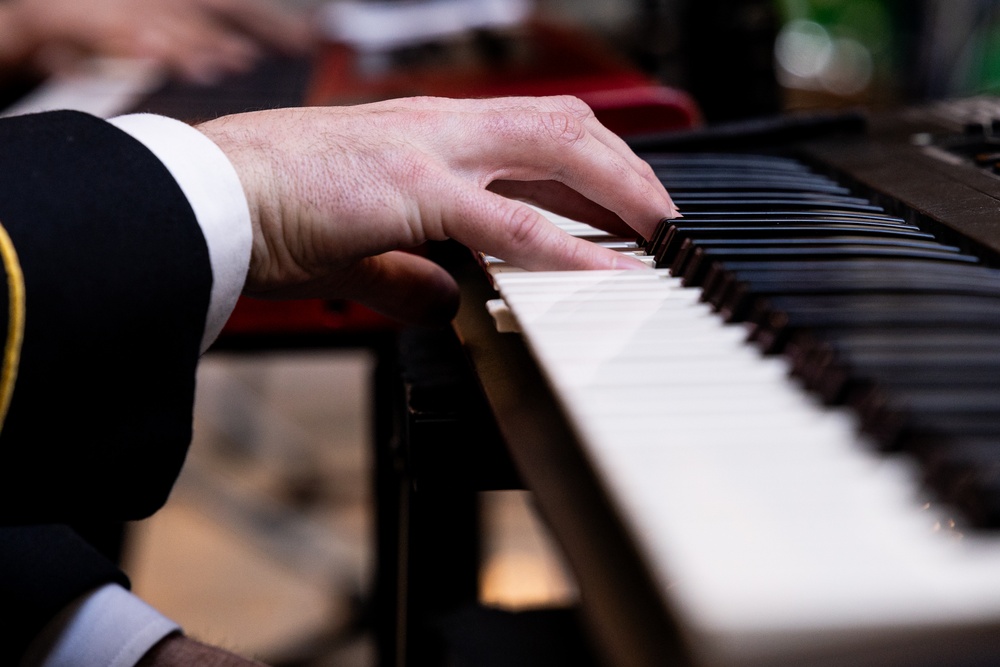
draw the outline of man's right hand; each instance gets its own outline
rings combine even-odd
[[[202,124],[198,128],[222,148],[238,172],[249,203],[254,236],[250,268],[244,291],[251,296],[277,298],[352,298],[407,322],[447,322],[457,306],[457,285],[443,269],[419,257],[395,251],[449,238],[527,269],[588,269],[645,268],[638,261],[563,233],[524,202],[530,202],[617,233],[648,237],[662,218],[676,215],[674,204],[648,164],[637,157],[622,140],[600,124],[588,106],[573,97],[485,99],[408,98],[352,107],[286,109],[228,116]]]

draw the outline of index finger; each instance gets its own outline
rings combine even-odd
[[[645,265],[636,259],[572,236],[561,230],[536,210],[528,205],[485,190],[478,189],[459,182],[459,187],[442,192],[434,200],[441,208],[435,213],[439,218],[443,235],[456,240],[472,248],[500,258],[518,267],[530,270],[635,269],[645,269]]]
[[[632,150],[624,140],[602,124],[590,107],[579,98],[569,95],[538,97],[512,97],[469,99],[458,100],[438,97],[417,97],[405,99],[407,106],[424,109],[449,112],[525,112],[546,113],[554,111],[567,113],[578,119],[594,137],[623,158],[655,188],[661,190],[670,199],[663,185],[650,166]],[[457,103],[462,104],[461,108],[454,108]]]
[[[624,140],[601,123],[591,108],[580,99],[568,95],[554,98],[549,98],[553,104],[560,105],[579,119],[594,138],[625,159],[631,167],[651,184],[655,190],[660,190],[669,202],[671,210],[669,217],[675,217],[678,211],[664,185],[650,165],[633,151]]]
[[[304,13],[283,6],[270,0],[200,0],[204,5],[238,28],[262,43],[292,53],[305,53],[317,42],[317,33],[308,21]]]
[[[480,173],[485,185],[496,180],[553,180],[561,182],[602,207],[613,212],[644,237],[650,237],[661,219],[675,216],[677,211],[665,189],[653,175],[651,168],[628,150],[623,156],[620,145],[609,146],[591,131],[595,124],[564,109],[543,109],[510,108],[463,115],[453,121],[466,124],[463,135],[477,138],[453,151],[453,164],[466,170]]]
[[[621,138],[602,124],[589,106],[577,97],[565,95],[546,97],[515,97],[455,100],[447,98],[429,97],[407,98],[407,106],[430,110],[443,111],[451,114],[462,113],[485,114],[487,118],[499,115],[507,117],[513,124],[533,115],[542,118],[546,116],[565,114],[579,124],[581,131],[586,133],[592,141],[598,142],[615,154],[629,167],[648,183],[654,193],[653,200],[664,203],[663,217],[676,217],[678,211],[665,187],[648,163],[637,155]],[[490,131],[503,125],[488,120]],[[537,129],[537,124],[529,121],[525,127]],[[483,152],[477,151],[475,156],[478,160]]]

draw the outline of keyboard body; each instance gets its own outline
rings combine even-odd
[[[790,373],[793,362],[785,354],[769,355],[747,340],[751,327],[745,320],[727,323],[704,298],[701,286],[687,286],[665,267],[646,272],[522,272],[487,260],[491,276],[486,285],[470,273],[463,277],[464,303],[456,325],[514,457],[577,575],[585,609],[611,665],[684,664],[720,666],[807,665],[986,665],[1000,661],[1000,540],[994,529],[978,527],[925,483],[926,471],[912,453],[888,446],[864,427],[854,408],[829,404]],[[992,146],[992,121],[1000,112],[994,100],[969,100],[874,118],[867,133],[774,148],[823,175],[906,225],[912,224],[988,272],[1000,256],[1000,182],[981,148]],[[483,306],[488,300],[519,333],[498,333]],[[595,231],[561,220],[569,232],[602,240]],[[697,221],[699,204],[678,202],[682,211]]]

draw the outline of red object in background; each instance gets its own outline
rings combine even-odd
[[[316,299],[277,301],[268,301],[241,297],[223,331],[223,335],[303,333],[322,333],[335,331],[354,332],[390,329],[396,325],[393,321],[359,304],[345,300],[328,300]]]
[[[376,72],[359,65],[359,55],[343,44],[327,44],[320,53],[304,103],[310,105],[347,105],[415,95],[454,97],[485,97],[572,94],[588,103],[602,123],[621,136],[692,128],[701,123],[701,115],[691,97],[682,91],[661,85],[635,68],[593,35],[571,27],[531,23],[518,33],[499,39],[476,54],[466,51],[455,57],[436,57],[390,66]],[[265,301],[241,298],[223,331],[223,336],[247,334],[305,334],[335,332],[353,333],[394,328],[396,323],[356,303],[340,300]]]
[[[578,96],[590,105],[600,120],[621,135],[691,128],[701,123],[701,115],[692,98],[685,92],[661,85],[635,67],[593,34],[571,27],[533,21],[509,36],[496,38],[492,44],[479,49],[467,48],[453,57],[432,55],[421,61],[386,67],[375,74],[359,66],[359,55],[343,44],[328,44],[318,61],[306,103],[312,105],[353,104],[414,95],[453,97],[537,96],[567,94]]]
[[[580,98],[589,104],[602,124],[621,136],[648,134],[690,128],[700,124],[701,120],[697,108],[687,94],[674,88],[650,84],[625,88],[598,90],[578,94]]]

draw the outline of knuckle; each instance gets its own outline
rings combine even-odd
[[[391,157],[390,164],[393,168],[398,170],[398,177],[406,190],[414,190],[434,182],[440,178],[437,167],[428,156],[418,151],[401,148]]]
[[[591,255],[588,248],[580,243],[573,243],[567,242],[567,246],[565,251],[567,259],[567,266],[574,268],[586,268],[590,266],[591,262]]]
[[[414,186],[431,181],[436,178],[434,167],[426,156],[416,153],[409,153],[403,161],[402,164],[407,181]]]
[[[579,119],[586,119],[594,115],[592,110],[588,104],[578,97],[571,95],[563,95],[553,98],[555,104],[564,111]]]
[[[503,226],[507,231],[511,244],[516,247],[523,247],[531,245],[537,236],[538,232],[538,219],[532,210],[525,206],[513,204],[507,207],[503,215]]]
[[[544,129],[551,138],[561,145],[571,145],[583,139],[585,132],[584,126],[578,117],[567,111],[552,111],[542,115],[541,120]]]
[[[648,179],[659,180],[657,175],[655,171],[651,165],[647,162],[645,160],[641,160],[638,168],[641,176]]]

